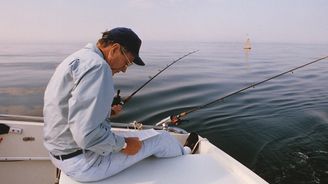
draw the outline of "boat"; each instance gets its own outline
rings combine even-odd
[[[247,50],[251,50],[252,47],[251,44],[250,38],[247,38],[244,44],[244,49]]]
[[[267,184],[266,181],[242,164],[214,145],[208,139],[199,136],[199,147],[195,154],[191,154],[178,157],[161,159],[150,157],[141,161],[121,172],[107,179],[96,182],[92,182],[89,184],[110,184],[114,183],[125,184],[130,184],[134,183],[143,184],[162,184],[187,183],[192,184],[196,183],[225,184]],[[9,133],[0,135],[0,177],[2,183],[11,184],[26,183],[43,184],[47,183],[72,184],[82,184],[73,180],[53,166],[49,158],[49,154],[43,145],[43,128],[42,117],[21,116],[13,115],[0,115],[0,124],[5,125],[10,127]],[[181,128],[169,126],[165,123],[158,125],[144,125],[134,122],[130,124],[120,123],[112,123],[112,131],[137,131],[151,129],[168,131],[172,135],[183,145],[189,134]]]

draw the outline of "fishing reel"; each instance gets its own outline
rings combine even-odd
[[[180,115],[172,115],[164,119],[157,123],[156,122],[156,126],[161,126],[168,127],[170,125],[174,125],[176,126],[180,124],[182,120],[180,119]]]
[[[124,101],[121,97],[120,94],[120,90],[117,90],[117,94],[116,95],[113,99],[112,106],[111,104],[112,108],[114,105],[124,105]]]

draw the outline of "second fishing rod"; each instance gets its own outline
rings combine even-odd
[[[168,65],[164,68],[162,69],[147,81],[136,90],[130,95],[127,97],[123,99],[120,95],[120,90],[117,90],[117,93],[113,100],[112,106],[115,105],[119,104],[121,105],[125,104],[129,101],[130,101],[133,96],[143,88],[156,77],[159,75],[171,66],[184,58],[199,51],[200,50],[196,50],[191,52],[190,52],[175,60]]]
[[[328,56],[327,56],[320,58],[310,62],[281,73],[264,80],[248,86],[241,89],[233,92],[227,95],[210,102],[207,103],[203,105],[197,106],[187,111],[182,112],[176,115],[172,115],[166,118],[165,118],[156,124],[156,126],[167,125],[169,124],[178,125],[182,118],[191,113],[199,110],[209,106],[216,103],[221,102],[230,97],[252,88],[269,81],[284,75],[288,73],[291,73],[299,69],[315,63],[328,58]]]

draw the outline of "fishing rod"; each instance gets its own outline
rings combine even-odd
[[[125,104],[138,92],[150,82],[156,77],[168,68],[179,61],[188,56],[199,51],[200,50],[197,50],[190,52],[175,60],[168,65],[164,68],[161,70],[147,81],[136,90],[130,95],[123,100],[120,95],[120,90],[117,90],[117,92],[116,96],[115,96],[113,101],[112,106],[115,105],[119,104],[121,105]]]
[[[294,68],[276,75],[267,79],[264,80],[248,86],[236,91],[229,94],[213,101],[206,103],[206,104],[195,107],[187,111],[180,113],[177,115],[172,115],[162,120],[156,124],[156,126],[163,125],[171,124],[178,125],[181,120],[181,118],[191,113],[211,105],[215,103],[224,101],[225,99],[240,93],[254,87],[264,83],[273,79],[277,78],[286,74],[294,71],[304,67],[315,63],[328,58],[328,56],[327,56],[320,58],[310,62]]]
[[[44,122],[44,118],[39,116],[28,116],[24,115],[8,114],[0,114],[0,135],[3,134],[14,133],[18,134],[24,131],[20,128],[14,127],[10,127],[7,123],[6,125],[5,121],[1,122],[1,120],[16,121],[38,122]],[[111,122],[111,127],[115,128],[132,129],[147,129],[164,130],[181,134],[185,134],[189,133],[185,131],[185,130],[178,127],[167,127],[151,125],[146,125],[141,123],[141,122],[133,121],[135,122],[127,123],[119,123]]]

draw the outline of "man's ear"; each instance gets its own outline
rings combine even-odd
[[[112,45],[111,46],[110,52],[111,56],[115,56],[113,55],[115,54],[119,53],[117,52],[120,51],[120,44],[116,43],[115,43]]]

